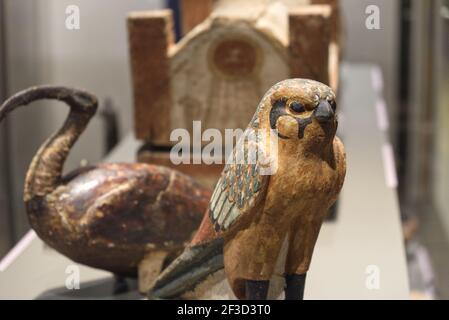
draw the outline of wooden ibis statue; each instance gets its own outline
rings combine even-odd
[[[0,108],[0,121],[10,112],[16,108],[41,99],[54,99],[64,102],[70,106],[70,112],[62,128],[45,142],[34,157],[27,173],[24,192],[24,199],[30,224],[42,240],[54,249],[75,261],[89,266],[106,270],[120,276],[136,276],[140,263],[147,259],[143,273],[153,269],[153,277],[170,256],[182,251],[184,244],[189,241],[200,223],[211,193],[192,179],[174,170],[159,166],[136,163],[107,163],[84,167],[66,175],[62,174],[64,163],[73,145],[84,130],[97,109],[97,99],[89,93],[71,88],[51,86],[39,86],[22,91],[8,99]]]

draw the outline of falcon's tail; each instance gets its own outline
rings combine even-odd
[[[148,294],[149,299],[163,299],[176,298],[184,293],[193,289],[203,280],[210,275],[224,267],[223,256],[223,238],[220,237],[195,245],[186,248],[182,254],[176,259],[160,274],[153,287]]]

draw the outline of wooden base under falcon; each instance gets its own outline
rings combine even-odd
[[[329,87],[316,81],[301,79],[289,79],[276,84],[265,94],[242,138],[230,157],[212,196],[208,210],[197,233],[189,247],[161,274],[149,294],[150,298],[167,298],[176,297],[193,288],[210,274],[224,267],[226,276],[235,295],[242,299],[266,299],[270,280],[284,240],[288,238],[288,251],[285,266],[286,287],[285,292],[286,299],[302,299],[306,275],[321,225],[329,208],[335,202],[344,182],[346,168],[344,147],[336,136],[337,124],[335,95]]]

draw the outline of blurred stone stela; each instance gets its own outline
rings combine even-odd
[[[309,78],[328,84],[336,91],[338,86],[339,40],[339,13],[337,0],[274,0],[270,1],[254,0],[245,1],[237,0],[182,0],[181,5],[181,23],[183,38],[175,44],[173,26],[173,13],[169,10],[131,12],[128,17],[128,28],[134,102],[134,129],[136,137],[143,142],[137,157],[139,161],[159,164],[175,168],[198,179],[210,187],[214,186],[223,168],[223,164],[202,165],[188,164],[174,165],[169,159],[170,148],[177,142],[170,141],[170,134],[174,129],[183,128],[193,134],[192,121],[201,121],[203,128],[216,128],[224,135],[224,129],[246,128],[264,92],[276,82],[292,77]]]

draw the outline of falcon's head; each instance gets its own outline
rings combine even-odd
[[[261,123],[269,124],[269,127],[275,131],[281,141],[290,144],[300,144],[304,149],[317,148],[321,148],[333,141],[338,124],[336,114],[336,106],[335,95],[330,87],[319,82],[305,79],[289,79],[278,83],[271,88],[264,97],[260,106],[258,114]]]

